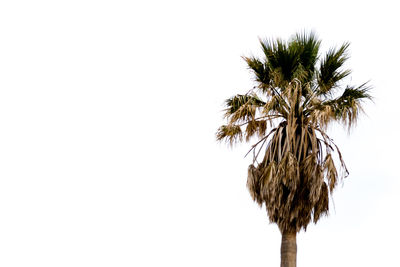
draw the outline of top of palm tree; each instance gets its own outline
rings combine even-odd
[[[254,76],[256,87],[244,94],[239,94],[226,100],[225,116],[228,123],[220,127],[216,134],[218,140],[224,140],[231,144],[245,140],[249,141],[252,137],[258,137],[257,143],[253,144],[249,152],[253,152],[253,164],[249,166],[248,187],[253,199],[261,205],[265,204],[271,222],[277,223],[281,231],[298,231],[306,228],[311,219],[315,222],[328,211],[329,195],[335,187],[339,179],[345,177],[348,173],[340,152],[338,148],[325,132],[329,123],[336,121],[350,128],[356,122],[361,111],[363,100],[370,99],[369,88],[366,83],[356,86],[344,84],[344,80],[352,72],[343,66],[348,58],[349,43],[345,43],[338,48],[332,48],[323,55],[320,54],[320,41],[313,32],[296,34],[286,41],[280,39],[272,40],[260,40],[263,57],[243,57]],[[340,162],[342,173],[336,170],[335,157]]]

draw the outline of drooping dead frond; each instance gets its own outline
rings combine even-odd
[[[277,128],[272,131],[265,148],[264,157],[260,163],[250,165],[247,184],[253,199],[260,205],[265,204],[271,222],[277,223],[281,230],[296,230],[305,229],[311,220],[316,222],[322,215],[327,213],[326,207],[329,202],[329,193],[332,193],[339,180],[344,178],[347,171],[340,153],[331,139],[316,125],[311,124],[299,125],[290,120],[281,123]],[[346,171],[340,176],[333,159],[332,153],[337,150],[341,165]],[[327,183],[329,186],[327,196],[324,190]],[[251,150],[256,151],[257,146],[253,146]]]
[[[252,120],[247,123],[245,134],[246,136],[246,141],[249,141],[251,137],[253,137],[256,133],[259,137],[263,137],[265,134],[267,126],[266,121],[267,120]]]
[[[254,201],[255,201],[261,206],[263,203],[263,201],[260,195],[260,188],[259,190],[260,185],[259,181],[260,174],[258,170],[252,165],[250,165],[248,169],[248,176],[247,183],[247,187]]]
[[[327,181],[328,179],[329,189],[331,193],[333,189],[334,189],[337,183],[338,179],[338,173],[335,166],[333,159],[331,154],[328,154],[325,158],[323,167],[326,173]]]
[[[313,220],[315,224],[318,220],[319,220],[322,215],[327,215],[329,208],[329,195],[328,188],[325,182],[324,182],[321,187],[321,191],[320,192],[318,201],[317,201],[313,211]]]

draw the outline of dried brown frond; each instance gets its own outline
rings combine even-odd
[[[326,133],[314,125],[307,124],[300,126],[289,119],[278,126],[271,134],[265,147],[264,158],[259,164],[253,164],[249,167],[248,188],[254,200],[260,205],[265,204],[270,221],[276,223],[282,231],[306,229],[308,224],[312,219],[315,223],[322,215],[326,214],[329,201],[329,195],[343,176],[339,176],[332,156],[332,152],[336,146]],[[329,185],[327,197],[324,190],[327,183]],[[345,167],[340,154],[339,156],[341,166]]]
[[[216,134],[216,137],[218,141],[226,140],[231,146],[234,143],[238,142],[243,140],[243,135],[241,129],[241,127],[236,125],[230,124],[226,125],[224,125],[219,128]]]

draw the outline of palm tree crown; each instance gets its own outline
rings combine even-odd
[[[301,228],[305,230],[310,221],[317,222],[322,215],[327,214],[329,207],[329,197],[340,179],[346,176],[348,172],[338,148],[326,133],[329,122],[337,121],[350,128],[356,122],[362,108],[362,101],[371,98],[366,83],[359,86],[344,85],[344,79],[350,74],[350,70],[344,69],[344,64],[348,58],[347,52],[349,44],[345,43],[337,49],[331,49],[321,57],[319,53],[320,42],[314,33],[301,33],[295,35],[287,41],[279,40],[260,40],[264,58],[250,57],[243,57],[255,78],[256,86],[245,94],[239,94],[226,100],[225,116],[228,123],[220,127],[216,134],[218,140],[224,140],[231,144],[244,140],[248,141],[253,137],[259,137],[250,150],[253,154],[253,161],[248,170],[247,186],[253,199],[261,206],[265,204],[270,221],[277,224],[282,233],[287,232],[297,233]],[[336,167],[339,162],[340,168]]]

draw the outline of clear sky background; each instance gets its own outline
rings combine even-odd
[[[171,266],[280,266],[280,234],[277,227],[268,223],[266,212],[253,203],[246,189],[247,168],[252,158],[243,158],[250,144],[239,145],[232,149],[215,141],[215,131],[222,123],[223,100],[237,93],[244,93],[253,86],[250,74],[240,56],[260,53],[258,37],[288,37],[297,31],[314,29],[323,41],[323,50],[351,41],[349,67],[353,69],[351,84],[359,84],[370,79],[376,103],[365,105],[368,116],[362,116],[358,125],[349,135],[339,126],[332,127],[330,133],[342,151],[351,174],[336,191],[330,215],[298,235],[298,266],[318,267],[345,266],[396,266],[398,262],[399,219],[399,144],[398,140],[399,108],[399,15],[394,1],[88,1],[35,1],[5,0],[0,2],[0,265],[5,267],[24,266],[136,266],[140,267]]]

